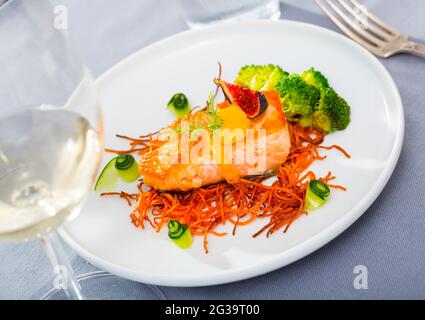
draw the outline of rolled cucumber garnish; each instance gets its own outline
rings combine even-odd
[[[121,155],[117,157],[116,156],[115,165],[115,169],[117,170],[118,174],[124,181],[128,182],[132,182],[138,179],[140,175],[138,165],[135,160],[133,156],[128,154],[124,154],[126,155]]]
[[[120,155],[110,160],[104,168],[99,176],[95,186],[95,191],[99,191],[101,192],[108,191],[112,191],[117,185],[120,178],[126,182],[131,182],[135,181],[139,178],[140,174],[137,163],[132,155],[124,154],[125,155]]]
[[[171,240],[179,247],[184,249],[188,248],[192,245],[193,241],[192,236],[190,230],[187,225],[182,224],[175,220],[171,220],[168,224],[168,235]]]
[[[304,209],[307,211],[311,211],[316,209],[320,207],[328,201],[330,194],[330,190],[328,186],[323,182],[319,180],[311,180],[307,189],[305,198]]]

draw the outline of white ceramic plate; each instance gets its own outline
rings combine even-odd
[[[308,216],[303,216],[294,223],[286,234],[279,232],[269,238],[261,237],[254,239],[250,236],[267,222],[263,220],[239,229],[236,237],[209,238],[209,254],[204,253],[200,237],[189,250],[180,250],[169,240],[165,230],[158,234],[150,228],[143,230],[134,228],[129,219],[130,208],[117,198],[101,198],[96,194],[91,195],[81,215],[63,228],[62,234],[67,243],[82,256],[99,267],[122,277],[152,284],[175,286],[198,286],[225,283],[260,275],[284,266],[313,252],[340,234],[365,212],[382,190],[392,173],[398,159],[404,135],[404,120],[402,103],[397,89],[391,77],[377,59],[355,43],[336,33],[311,25],[286,21],[259,21],[234,24],[224,24],[200,30],[182,33],[156,43],[134,54],[109,70],[98,81],[105,120],[107,146],[121,148],[127,145],[113,137],[115,133],[137,136],[162,127],[174,118],[164,107],[175,92],[185,92],[193,104],[202,104],[213,87],[212,79],[217,73],[217,60],[223,64],[223,79],[234,80],[239,68],[246,64],[277,64],[291,72],[300,72],[312,66],[322,71],[341,95],[347,99],[352,108],[352,122],[347,130],[328,135],[325,145],[340,144],[353,156],[349,161],[336,151],[329,151],[327,160],[314,165],[313,170],[322,175],[331,170],[337,177],[337,182],[348,187],[348,192],[334,191],[328,204]],[[112,155],[105,155],[105,163]]]

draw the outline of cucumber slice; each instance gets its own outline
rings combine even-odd
[[[190,247],[193,243],[193,241],[191,233],[189,228],[187,228],[180,237],[181,238],[175,239],[171,239],[177,246],[183,249],[186,249]]]
[[[192,245],[193,241],[191,233],[189,228],[185,225],[180,224],[177,220],[171,220],[168,224],[168,235],[171,240],[179,247],[183,249],[189,248]]]
[[[99,176],[95,185],[95,191],[101,192],[110,191],[114,189],[117,185],[118,184],[119,176],[116,169],[115,168],[116,157],[112,158],[103,169]]]
[[[187,97],[182,93],[177,93],[172,97],[167,106],[168,108],[174,112],[176,116],[182,119],[184,119],[190,112],[191,111],[189,105]]]
[[[121,178],[123,180],[126,182],[133,182],[137,180],[139,178],[140,174],[139,170],[138,165],[133,156],[128,154],[124,155],[123,155],[116,157],[115,168],[116,169],[118,174]]]
[[[305,198],[304,209],[309,212],[316,209],[320,207],[328,201],[330,194],[330,190],[328,186],[323,182],[319,180],[311,180],[307,189]]]

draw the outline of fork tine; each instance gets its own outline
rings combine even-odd
[[[377,47],[382,47],[385,43],[377,37],[371,34],[367,31],[361,28],[361,26],[340,9],[333,0],[325,0],[329,6],[333,9],[336,14],[340,16],[349,27],[355,31],[362,37],[364,38],[373,45]]]
[[[401,34],[396,30],[388,25],[379,18],[367,10],[364,10],[365,7],[360,4],[359,4],[357,0],[350,0],[351,3],[359,10],[365,14],[368,18],[368,19],[372,20],[375,24],[394,36]]]
[[[316,2],[319,7],[341,30],[351,38],[369,50],[375,53],[379,52],[377,47],[364,40],[364,39],[360,37],[349,28],[331,13],[327,7],[320,1],[322,0],[316,0]]]
[[[387,31],[387,30],[380,27],[375,24],[367,23],[367,19],[366,21],[367,25],[366,23],[367,28],[365,29],[369,30],[383,40],[389,41],[390,40],[395,36]],[[352,16],[360,21],[362,21],[362,16],[358,13],[360,12],[365,15],[366,18],[369,19],[368,15],[368,11],[360,9],[360,7],[357,7],[359,11],[356,12],[353,8],[353,7],[348,4],[348,0],[338,0],[342,7],[344,7]]]

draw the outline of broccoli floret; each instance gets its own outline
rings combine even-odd
[[[327,133],[329,133],[338,130],[343,130],[347,127],[350,122],[350,108],[346,101],[337,94],[334,89],[330,88],[322,88],[321,91],[321,97],[319,103],[316,108],[312,116],[312,125],[317,128]]]
[[[318,71],[313,68],[309,68],[311,69],[304,71],[301,75],[301,76],[305,81],[311,85],[312,85],[319,89],[328,88],[329,84],[327,79],[322,73]]]
[[[296,122],[300,121],[303,125],[308,126],[310,122],[311,116],[315,109],[315,107],[319,101],[320,97],[320,91],[315,87],[306,83],[298,74],[292,74],[278,82],[275,89],[280,95],[286,116],[291,121]]]
[[[287,76],[288,76],[288,73],[284,71],[278,66],[270,64],[265,66],[257,65],[247,65],[241,68],[235,82],[237,85],[249,88],[249,89],[258,91],[273,90],[278,81]]]
[[[345,100],[338,95],[332,87],[330,87],[327,79],[321,72],[311,68],[299,75],[295,74],[290,75],[278,66],[270,64],[268,65],[247,65],[241,68],[235,83],[238,85],[258,91],[271,90],[275,90],[280,94],[281,100],[286,116],[290,122],[298,122],[304,127],[314,127],[328,133],[338,130],[342,130],[346,128],[350,121],[350,108]]]

